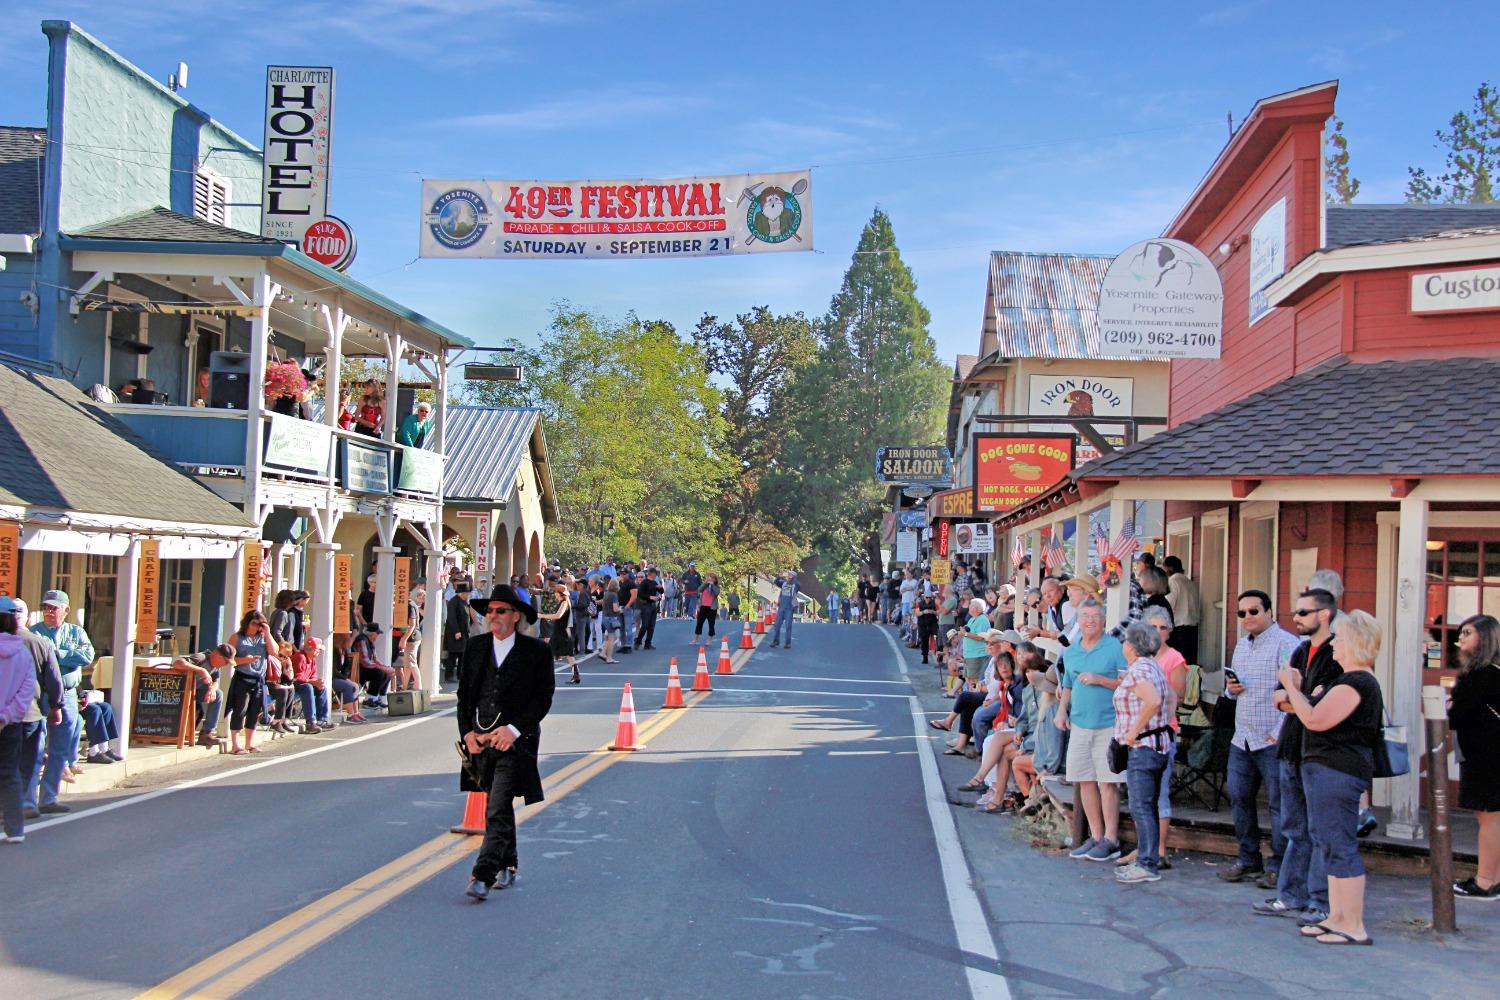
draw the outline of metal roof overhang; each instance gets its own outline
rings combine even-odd
[[[116,253],[189,256],[242,257],[278,260],[323,283],[326,287],[344,292],[396,318],[412,324],[441,340],[463,348],[476,346],[472,340],[403,305],[347,275],[314,261],[289,244],[197,242],[188,241],[107,239],[65,235],[60,238],[60,249],[77,254],[95,253],[108,254]],[[102,268],[83,266],[78,270],[97,270]],[[86,260],[74,263],[87,265]]]

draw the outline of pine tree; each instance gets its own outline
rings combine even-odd
[[[1437,130],[1435,134],[1440,149],[1444,150],[1446,171],[1434,179],[1419,167],[1408,168],[1409,180],[1406,196],[1408,203],[1494,203],[1496,175],[1500,170],[1500,92],[1484,81],[1476,91],[1472,111],[1459,111],[1449,120],[1449,131]]]
[[[1350,156],[1347,137],[1344,133],[1344,122],[1335,115],[1330,121],[1331,125],[1327,132],[1325,151],[1325,196],[1328,204],[1348,204],[1353,202],[1360,188],[1360,181],[1350,172]]]

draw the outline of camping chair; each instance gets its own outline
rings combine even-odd
[[[1233,731],[1183,724],[1180,730],[1178,747],[1171,780],[1171,795],[1173,799],[1188,799],[1211,811],[1217,811],[1226,794],[1228,751]]]

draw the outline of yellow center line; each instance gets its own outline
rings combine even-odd
[[[444,833],[199,962],[139,996],[138,1000],[164,1000],[187,996],[213,998],[234,996],[267,976],[478,849],[475,841],[462,834]],[[545,801],[520,808],[516,824],[524,823],[628,755],[608,750],[612,739],[550,775]],[[686,712],[658,712],[638,727],[637,740],[642,743],[675,723]],[[693,708],[709,695],[700,692],[685,699],[685,708]]]

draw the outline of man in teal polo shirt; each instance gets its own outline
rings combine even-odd
[[[1086,601],[1077,611],[1080,640],[1063,650],[1060,706],[1054,720],[1059,729],[1070,730],[1065,777],[1074,786],[1088,822],[1089,837],[1071,852],[1070,857],[1105,862],[1119,857],[1118,839],[1119,787],[1126,775],[1111,772],[1108,762],[1108,747],[1114,728],[1113,692],[1127,667],[1120,641],[1104,633],[1105,609],[1095,601]]]
[[[39,810],[41,814],[66,813],[71,809],[57,801],[65,772],[71,771],[77,760],[82,721],[79,712],[77,690],[82,680],[83,669],[93,663],[96,654],[87,633],[81,626],[65,621],[70,605],[69,595],[61,590],[49,590],[44,593],[42,603],[43,620],[29,630],[50,640],[55,648],[63,684],[62,723],[48,726],[47,754],[39,799]]]

